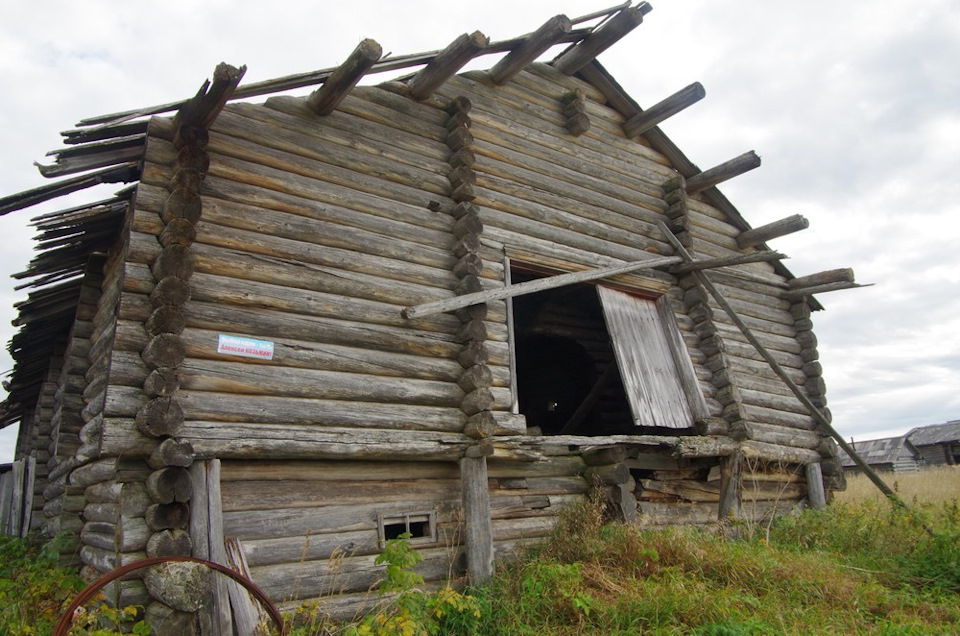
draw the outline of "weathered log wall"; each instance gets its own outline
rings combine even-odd
[[[49,454],[46,479],[42,489],[42,503],[45,520],[44,531],[47,536],[70,534],[60,544],[64,565],[79,565],[79,534],[83,524],[82,513],[82,498],[78,499],[75,492],[68,494],[67,479],[71,470],[85,461],[89,461],[93,455],[80,437],[80,432],[84,422],[81,414],[86,404],[82,396],[87,383],[86,373],[90,366],[89,354],[93,329],[93,321],[101,291],[105,258],[101,255],[95,255],[90,259],[83,276],[75,319],[70,332],[58,383],[51,423]]]
[[[223,461],[221,479],[224,537],[240,539],[253,580],[276,602],[285,603],[325,596],[360,596],[384,577],[385,566],[372,563],[382,549],[377,518],[430,513],[435,521],[435,535],[410,540],[426,559],[418,568],[428,583],[462,575],[464,568],[460,552],[462,534],[459,469],[454,462],[322,461]]]

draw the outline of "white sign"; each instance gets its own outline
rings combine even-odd
[[[274,343],[270,341],[224,334],[219,334],[217,352],[223,354],[269,360],[273,359],[274,347]]]

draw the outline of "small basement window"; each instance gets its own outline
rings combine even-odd
[[[425,512],[405,513],[397,515],[385,515],[378,512],[378,532],[379,544],[381,548],[385,546],[386,541],[398,538],[405,533],[410,533],[412,542],[421,543],[436,543],[436,529],[434,512]]]

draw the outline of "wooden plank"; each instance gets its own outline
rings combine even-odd
[[[205,463],[206,472],[209,520],[208,525],[209,557],[211,561],[224,565],[229,565],[225,544],[224,525],[220,485],[220,459],[212,459]],[[216,591],[215,598],[215,612],[214,626],[219,629],[219,633],[224,636],[231,634],[233,630],[228,588],[228,579],[222,575],[214,578]]]
[[[412,318],[434,313],[445,312],[492,300],[498,300],[588,281],[597,280],[618,274],[645,269],[651,269],[674,264],[680,261],[675,258],[653,258],[645,260],[611,267],[558,275],[476,293],[463,295],[448,299],[406,307],[403,311],[404,318]]]
[[[808,499],[810,506],[814,509],[823,509],[826,505],[826,499],[821,464],[818,462],[812,462],[806,466],[807,490]]]
[[[493,576],[493,534],[492,530],[487,465],[486,457],[471,458],[466,457],[460,460],[464,525],[464,542],[467,560],[467,574],[471,584],[480,584]]]
[[[675,315],[665,297],[661,297],[656,303],[656,309],[660,320],[661,330],[666,340],[666,345],[673,357],[675,367],[680,385],[685,396],[692,416],[696,420],[709,417],[709,410],[704,399],[703,393],[686,346],[682,340]]]
[[[690,428],[693,424],[693,417],[677,371],[675,361],[654,301],[633,296],[600,286],[598,290],[604,310],[604,315],[617,358],[618,365],[637,426],[658,426],[672,428]]]
[[[268,619],[260,604],[247,590],[231,579],[228,583],[228,593],[232,610],[232,616],[238,634],[262,635],[266,633],[261,627]],[[232,569],[249,578],[250,572],[245,558],[243,546],[238,538],[228,538],[225,545],[228,562]]]

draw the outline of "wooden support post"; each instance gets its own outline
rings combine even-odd
[[[572,26],[571,22],[567,16],[561,14],[553,17],[545,23],[534,33],[523,39],[521,43],[497,63],[489,72],[491,79],[498,85],[504,84],[517,74],[558,41],[571,30]]]
[[[740,249],[744,249],[758,245],[772,239],[809,228],[809,221],[801,215],[792,215],[792,216],[748,230],[740,234],[737,238],[737,244]]]
[[[565,75],[572,75],[592,61],[601,53],[642,23],[643,16],[651,11],[652,7],[646,2],[642,2],[638,6],[624,8],[596,30],[557,58],[552,64]]]
[[[382,55],[382,47],[373,39],[364,39],[354,50],[345,62],[336,69],[324,82],[321,87],[312,93],[307,99],[307,106],[318,115],[328,115],[334,111],[340,103],[379,59]]]
[[[229,565],[223,531],[223,519],[220,477],[220,459],[211,459],[206,466],[206,473],[208,500],[208,521],[209,560],[222,565]],[[219,633],[224,636],[233,633],[232,616],[230,608],[228,587],[226,578],[218,576],[214,579],[216,588],[216,594],[214,607],[215,625],[219,626]]]
[[[471,584],[479,584],[493,576],[493,540],[486,456],[479,457],[465,457],[460,460],[462,491],[462,502],[465,526],[464,534],[467,562],[467,575]]]
[[[803,390],[793,380],[762,343],[758,340],[749,327],[735,311],[726,299],[703,272],[693,272],[693,275],[701,286],[708,291],[742,333],[748,342],[752,345],[804,406],[823,431],[828,433],[888,499],[894,505],[900,508],[907,509],[906,505],[902,500],[856,452],[832,426],[830,419],[814,404]],[[694,260],[686,249],[661,221],[658,226],[667,239],[688,263]]]
[[[629,118],[623,125],[624,132],[627,137],[634,137],[640,135],[649,130],[668,118],[678,113],[702,99],[705,95],[705,90],[699,82],[695,82],[640,113]]]
[[[742,467],[744,458],[742,453],[738,451],[722,459],[721,468],[720,496],[718,514],[718,520],[737,520],[740,516],[740,491]]]
[[[718,165],[710,169],[687,178],[686,183],[687,194],[693,195],[705,189],[761,166],[761,159],[754,151],[750,151],[733,159]]]
[[[821,465],[819,462],[811,463],[806,466],[806,472],[808,492],[808,502],[812,509],[823,509],[826,505],[826,499]]]
[[[482,33],[477,31],[471,34],[463,34],[442,51],[408,82],[409,97],[418,100],[425,100],[448,79],[458,72],[462,67],[482,51],[489,43],[489,39]]]

